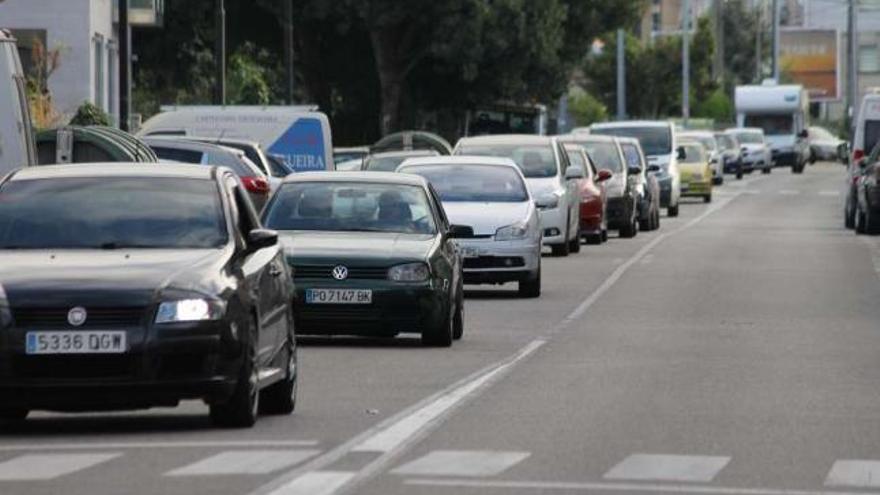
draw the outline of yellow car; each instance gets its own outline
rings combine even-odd
[[[681,180],[681,197],[702,197],[707,204],[712,201],[713,177],[708,153],[703,145],[697,141],[687,140],[679,142],[678,155],[678,164]]]

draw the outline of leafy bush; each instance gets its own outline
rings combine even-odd
[[[588,126],[593,123],[608,120],[608,112],[606,106],[591,94],[581,90],[572,91],[568,99],[568,108],[572,118],[577,126]]]
[[[78,108],[76,113],[70,122],[70,125],[85,126],[95,125],[102,126],[110,126],[111,124],[110,117],[102,110],[90,102],[85,102]]]

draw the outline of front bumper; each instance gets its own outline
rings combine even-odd
[[[421,333],[437,324],[445,315],[447,304],[447,289],[434,280],[418,283],[397,283],[386,280],[350,279],[342,282],[330,279],[296,278],[297,303],[294,307],[297,333],[301,335],[331,335],[392,336],[400,332]],[[309,289],[368,289],[372,291],[372,302],[368,304],[307,304],[305,292]]]
[[[569,241],[566,237],[568,216],[567,215],[567,210],[562,208],[561,205],[554,208],[539,209],[539,224],[543,232],[543,241],[544,245],[555,245],[562,244]]]
[[[128,347],[127,352],[118,354],[58,355],[28,355],[25,351],[25,337],[27,330],[14,328],[3,331],[0,340],[0,398],[4,406],[69,411],[138,409],[160,406],[172,406],[185,399],[200,399],[210,403],[223,402],[231,395],[237,382],[241,365],[242,347],[229,322],[184,323],[125,329]],[[47,328],[33,328],[33,330],[58,330]],[[84,328],[84,330],[98,330],[102,328]]]
[[[539,239],[533,237],[520,240],[498,241],[492,239],[466,239],[456,240],[464,256],[464,281],[468,284],[483,284],[502,283],[523,280],[536,272],[540,266],[541,252],[541,243]]]

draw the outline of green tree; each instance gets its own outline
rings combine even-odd
[[[227,76],[227,100],[230,105],[268,105],[272,99],[272,88],[275,83],[273,79],[277,71],[273,71],[271,58],[265,50],[260,50],[254,44],[247,42],[230,57]]]
[[[574,121],[576,126],[588,126],[595,122],[600,122],[608,120],[608,111],[606,106],[600,101],[592,95],[578,88],[574,90],[570,91],[568,99],[568,109]]]

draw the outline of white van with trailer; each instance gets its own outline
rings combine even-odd
[[[772,80],[765,80],[763,84],[739,86],[735,87],[735,103],[737,126],[761,128],[771,149],[772,159],[776,166],[791,166],[794,173],[802,173],[810,157],[810,152],[806,129],[809,124],[809,95],[802,85],[780,85]]]
[[[205,138],[239,139],[258,142],[265,152],[282,160],[287,168],[295,172],[335,170],[331,132],[327,116],[315,107],[290,106],[179,106],[175,107],[163,107],[161,112],[146,121],[138,132],[139,136],[189,136]]]
[[[880,88],[877,88],[863,97],[855,122],[855,126],[852,147],[852,163],[856,164],[865,157],[871,154],[875,146],[880,145]]]
[[[35,145],[25,89],[25,82],[14,37],[0,29],[0,177],[13,170],[23,167],[34,165],[36,161]]]

